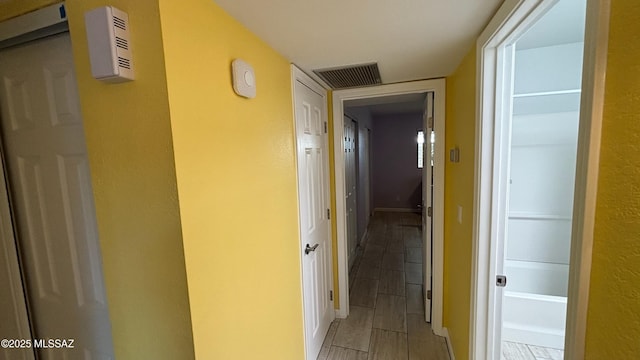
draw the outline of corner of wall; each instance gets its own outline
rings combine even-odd
[[[455,339],[455,343],[449,340],[452,353],[454,348],[458,356],[463,359],[468,357],[469,344],[472,268],[471,270],[474,190],[476,94],[476,51],[475,47],[470,50],[454,73],[447,78],[446,103],[446,150],[457,146],[460,150],[461,160],[457,163],[447,162],[445,168],[445,240],[444,287],[444,315],[443,324],[447,329],[451,339]],[[462,206],[464,222],[460,225],[457,221],[458,206]]]
[[[179,202],[196,359],[301,359],[304,355],[304,337],[295,148],[290,62],[249,31],[211,0],[159,0],[162,36]],[[257,95],[251,99],[239,97],[232,91],[231,62],[238,57],[251,64],[255,72]]]
[[[640,36],[638,32],[629,30],[636,27],[640,13],[640,3],[634,0],[611,1],[609,44],[606,75],[599,172],[588,310],[585,359],[628,359],[637,358],[640,351],[640,274],[640,248],[637,243],[640,233],[640,136],[640,122],[637,117],[640,112],[640,64],[637,60],[640,55]]]
[[[193,359],[194,354],[189,303],[178,202],[164,63],[157,1],[153,0],[130,1],[122,0],[67,0],[66,4],[92,177],[106,288],[110,312],[116,358]],[[91,78],[84,22],[84,11],[111,4],[129,13],[136,80],[120,84],[106,84]]]

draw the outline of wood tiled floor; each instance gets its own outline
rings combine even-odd
[[[424,321],[424,308],[422,278],[421,218],[419,214],[405,213],[379,212],[372,218],[362,254],[355,262],[350,275],[350,316],[346,319],[337,319],[332,323],[317,360],[450,360],[445,339],[433,334],[430,325]]]
[[[502,353],[501,360],[563,360],[564,356],[563,350],[543,347],[532,345],[512,342],[502,341]]]

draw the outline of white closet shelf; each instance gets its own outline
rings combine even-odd
[[[528,220],[549,220],[566,221],[570,221],[573,219],[569,216],[553,214],[534,213],[516,212],[511,212],[507,215],[509,219]]]
[[[514,98],[532,97],[543,96],[551,96],[555,95],[572,94],[579,94],[581,91],[581,89],[569,89],[565,90],[549,91],[540,92],[522,93],[513,95]]]
[[[542,92],[515,94],[513,96],[513,114],[518,115],[541,114],[579,111],[581,89],[572,89],[570,90],[563,90]]]

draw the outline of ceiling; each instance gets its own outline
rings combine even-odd
[[[560,0],[557,4],[552,7],[544,16],[532,26],[530,30],[517,41],[517,49],[525,49],[565,44],[578,42],[582,42],[584,38],[585,26],[586,4],[586,0]]]
[[[227,12],[308,74],[315,77],[311,70],[372,62],[378,62],[383,83],[391,83],[448,76],[453,72],[497,9],[504,0],[349,0],[274,0],[268,1],[246,0],[214,0]]]
[[[424,106],[426,97],[426,93],[420,93],[416,94],[412,94],[396,95],[380,97],[351,100],[345,101],[344,107],[367,107],[372,116],[385,115],[392,115],[412,113],[422,113],[424,110]]]

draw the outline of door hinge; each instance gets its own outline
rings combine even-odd
[[[329,219],[330,221],[331,217],[330,209],[327,209],[327,219]]]
[[[430,205],[427,209],[427,213],[428,217],[432,217],[433,213],[433,210],[431,206]]]
[[[496,278],[496,286],[501,287],[506,287],[507,281],[507,277],[504,275],[497,275]]]
[[[333,292],[331,289],[329,292],[330,301],[333,301]]]
[[[328,131],[328,125],[326,121],[324,123],[324,133],[327,133]]]
[[[431,290],[427,290],[427,292],[426,296],[428,300],[431,300],[432,298],[432,292]]]
[[[428,117],[427,121],[427,125],[429,129],[433,129],[434,127],[434,120],[432,116],[431,116],[429,117]]]

